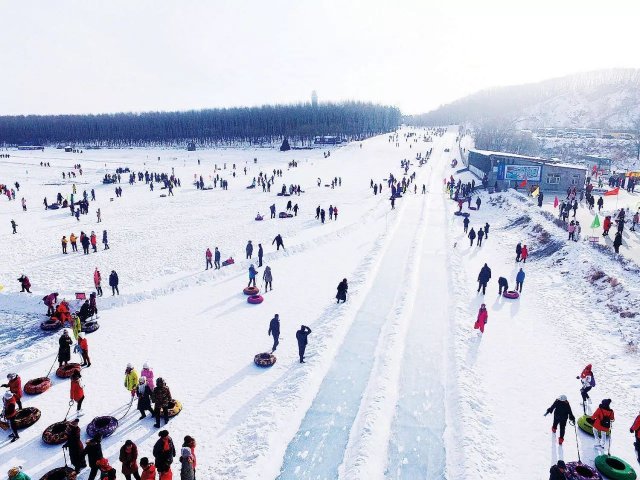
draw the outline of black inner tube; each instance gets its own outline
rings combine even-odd
[[[623,471],[625,470],[625,464],[620,461],[616,459],[609,457],[606,460],[606,464],[614,470]]]
[[[47,480],[67,480],[76,477],[71,475],[72,469],[65,467],[61,467],[51,472],[46,476]]]
[[[576,467],[576,473],[583,477],[588,478],[595,478],[595,476],[592,471],[588,468],[584,466],[581,465]]]

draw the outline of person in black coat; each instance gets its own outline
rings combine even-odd
[[[487,284],[491,277],[491,270],[486,263],[481,269],[478,278],[478,282],[479,284],[477,292],[480,292],[481,288],[483,296],[486,292]]]
[[[141,376],[139,380],[139,384],[136,390],[136,395],[138,399],[137,408],[141,415],[140,419],[146,418],[146,411],[150,412],[152,417],[154,416],[154,412],[152,408],[152,390],[146,382],[146,377]]]
[[[615,253],[619,253],[619,249],[622,244],[622,234],[621,232],[617,232],[613,243]]]
[[[522,246],[520,242],[517,245],[515,250],[516,254],[516,262],[520,262],[520,258],[522,251]]]
[[[464,233],[468,233],[468,227],[470,222],[469,217],[465,217],[463,221],[463,229]]]
[[[92,314],[92,310],[90,304],[88,300],[85,300],[78,313],[78,317],[79,317],[81,322],[85,322]]]
[[[506,278],[504,277],[499,277],[498,281],[499,289],[499,295],[503,295],[502,294],[507,292],[508,290],[508,282]]]
[[[541,191],[538,195],[538,207],[542,207],[542,203],[543,203],[544,196],[542,192]]]
[[[566,425],[568,418],[573,425],[575,422],[575,418],[573,414],[569,403],[565,395],[560,395],[546,411],[545,416],[551,413],[555,414],[552,427],[552,432],[555,433],[558,425],[560,425],[560,435],[558,441],[559,444],[563,444]]]
[[[468,238],[470,239],[470,246],[473,246],[473,243],[476,237],[476,233],[474,229],[472,227],[468,234]]]
[[[88,480],[94,480],[99,471],[99,468],[96,464],[97,461],[103,458],[103,455],[101,445],[101,435],[98,434],[89,440],[87,442],[84,449],[84,455],[87,456],[88,464],[91,470],[89,475]]]
[[[565,476],[566,469],[566,465],[564,461],[560,460],[554,465],[550,468],[550,475],[549,480],[566,480],[566,474]]]
[[[68,449],[70,462],[75,468],[75,472],[78,473],[87,466],[84,456],[84,447],[81,438],[81,432],[79,426],[78,427],[79,419],[71,420],[71,424],[67,428],[67,441],[62,447]]]
[[[119,279],[117,273],[113,269],[109,277],[109,284],[112,288],[112,295],[118,294],[119,296],[119,291],[118,287]]]
[[[477,236],[478,236],[477,241],[477,246],[481,247],[483,238],[485,234],[482,228],[481,227],[478,231]]]
[[[488,237],[490,226],[488,223],[485,223],[484,229],[484,233],[485,239],[488,239]]]
[[[347,279],[343,279],[339,284],[337,288],[337,296],[336,294],[337,303],[339,304],[341,299],[345,304],[346,300],[346,296],[348,289]]]
[[[284,245],[283,240],[280,234],[278,234],[274,239],[272,243],[272,245],[275,243],[277,247],[277,250],[279,250],[281,246],[284,250]]]
[[[274,318],[270,322],[268,333],[268,335],[272,335],[274,340],[272,349],[271,354],[275,351],[279,343],[280,329],[280,325],[279,314],[275,314]]]
[[[58,361],[60,368],[63,364],[66,365],[70,361],[71,349],[72,341],[68,334],[68,330],[65,329],[59,339]]]
[[[167,430],[162,430],[159,434],[159,439],[155,444],[153,448],[153,453],[157,470],[161,473],[169,471],[174,458],[176,454],[176,451],[172,440]]]
[[[263,261],[263,254],[264,254],[262,245],[259,242],[258,247],[258,267],[262,267]]]
[[[304,355],[305,351],[308,341],[307,336],[311,333],[311,329],[305,325],[301,325],[301,329],[296,332],[296,338],[298,343],[299,351],[300,363],[304,363]]]

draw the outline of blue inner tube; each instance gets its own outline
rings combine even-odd
[[[87,426],[86,432],[89,437],[93,438],[96,434],[100,434],[104,438],[108,437],[113,434],[118,426],[118,421],[115,417],[109,416],[100,416],[94,418]]]
[[[97,321],[88,321],[83,323],[81,327],[81,331],[84,332],[88,333],[95,332],[99,327],[99,325]]]

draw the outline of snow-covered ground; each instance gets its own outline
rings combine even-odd
[[[469,247],[453,204],[442,191],[442,179],[451,174],[458,128],[452,128],[429,144],[401,140],[399,148],[385,135],[333,149],[327,159],[320,150],[284,152],[241,148],[189,152],[173,150],[99,150],[76,155],[55,150],[16,152],[0,162],[0,183],[21,183],[15,203],[0,198],[0,239],[5,253],[0,271],[0,372],[18,371],[24,381],[44,375],[56,357],[58,335],[39,331],[46,309],[40,298],[53,290],[68,298],[93,289],[92,272],[97,265],[105,278],[113,268],[120,276],[120,296],[113,297],[103,280],[105,296],[99,299],[101,329],[88,336],[92,366],[83,371],[86,397],[81,427],[97,415],[123,416],[129,393],[122,387],[125,364],[149,362],[185,408],[167,427],[178,445],[186,434],[197,438],[198,479],[383,479],[542,479],[559,456],[577,460],[575,437],[570,429],[563,450],[558,450],[544,411],[560,393],[567,394],[577,416],[580,412],[577,375],[586,363],[593,363],[598,384],[591,394],[595,402],[611,396],[617,419],[612,452],[634,463],[632,440],[627,432],[636,412],[638,357],[628,342],[640,338],[634,317],[640,298],[633,264],[623,263],[584,242],[566,244],[565,235],[541,209],[519,194],[482,195],[482,210],[471,213],[471,226],[492,225],[483,247]],[[45,446],[39,437],[46,426],[63,418],[68,407],[69,383],[53,377],[53,387],[41,396],[25,397],[24,405],[40,407],[43,417],[14,443],[0,442],[0,470],[20,464],[35,478],[64,463],[61,448]],[[260,306],[248,305],[242,292],[251,260],[244,259],[246,241],[265,246],[265,264],[272,267],[275,288]],[[114,435],[103,442],[104,454],[119,468],[118,450],[127,438],[137,443],[141,456],[149,456],[158,430],[132,410],[122,420]],[[113,185],[101,185],[101,177],[119,167],[177,174],[183,183],[170,198],[140,183],[130,186],[122,176],[123,198],[116,198]],[[81,162],[84,175],[75,179],[79,195],[95,187],[97,200],[78,222],[66,211],[45,211],[41,200],[70,195],[73,182],[60,177]],[[419,193],[407,193],[391,211],[385,181],[390,172],[401,177],[400,162],[433,147],[433,156],[425,167],[413,163]],[[111,250],[63,255],[59,243],[63,234],[108,230]],[[513,285],[517,267],[514,250],[518,240],[530,246],[523,297],[514,301],[497,297],[497,277],[505,275]],[[268,325],[275,312],[281,316],[282,332],[275,366],[262,371],[253,365],[254,354],[271,349]],[[285,171],[270,193],[245,188],[260,171],[270,172],[276,167]],[[216,246],[237,263],[218,271],[205,271],[204,250]],[[202,173],[206,184],[222,165],[230,189],[199,191],[190,182]],[[306,365],[298,364],[295,332],[303,323],[311,328]],[[267,207],[275,202],[280,213],[289,199],[301,206],[297,218],[269,220]],[[476,294],[476,276],[486,261],[494,273],[486,297]],[[489,322],[482,340],[472,328],[481,302],[489,309]],[[338,205],[339,217],[322,225],[314,216],[316,206]],[[276,197],[281,184],[299,183],[305,192],[299,197]],[[342,277],[349,280],[348,303],[335,305],[335,288]],[[593,460],[592,439],[578,432],[583,461]],[[19,293],[17,278],[23,272],[31,278],[33,295]],[[280,232],[287,250],[277,252],[271,242]],[[384,184],[383,195],[373,196],[369,180]],[[333,177],[341,177],[342,187],[326,187]],[[18,222],[18,234],[12,236],[9,220]],[[96,224],[95,208],[102,210],[103,223]],[[20,197],[27,199],[28,212],[21,212]],[[257,211],[267,216],[263,222],[253,221]],[[298,168],[286,166],[295,158]]]

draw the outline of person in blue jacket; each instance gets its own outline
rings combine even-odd
[[[525,273],[521,267],[520,269],[516,276],[516,291],[522,292],[522,289],[523,283],[525,279]]]
[[[249,287],[253,284],[254,287],[256,287],[256,279],[257,273],[258,273],[253,264],[251,264],[249,268],[249,280],[248,287]]]

